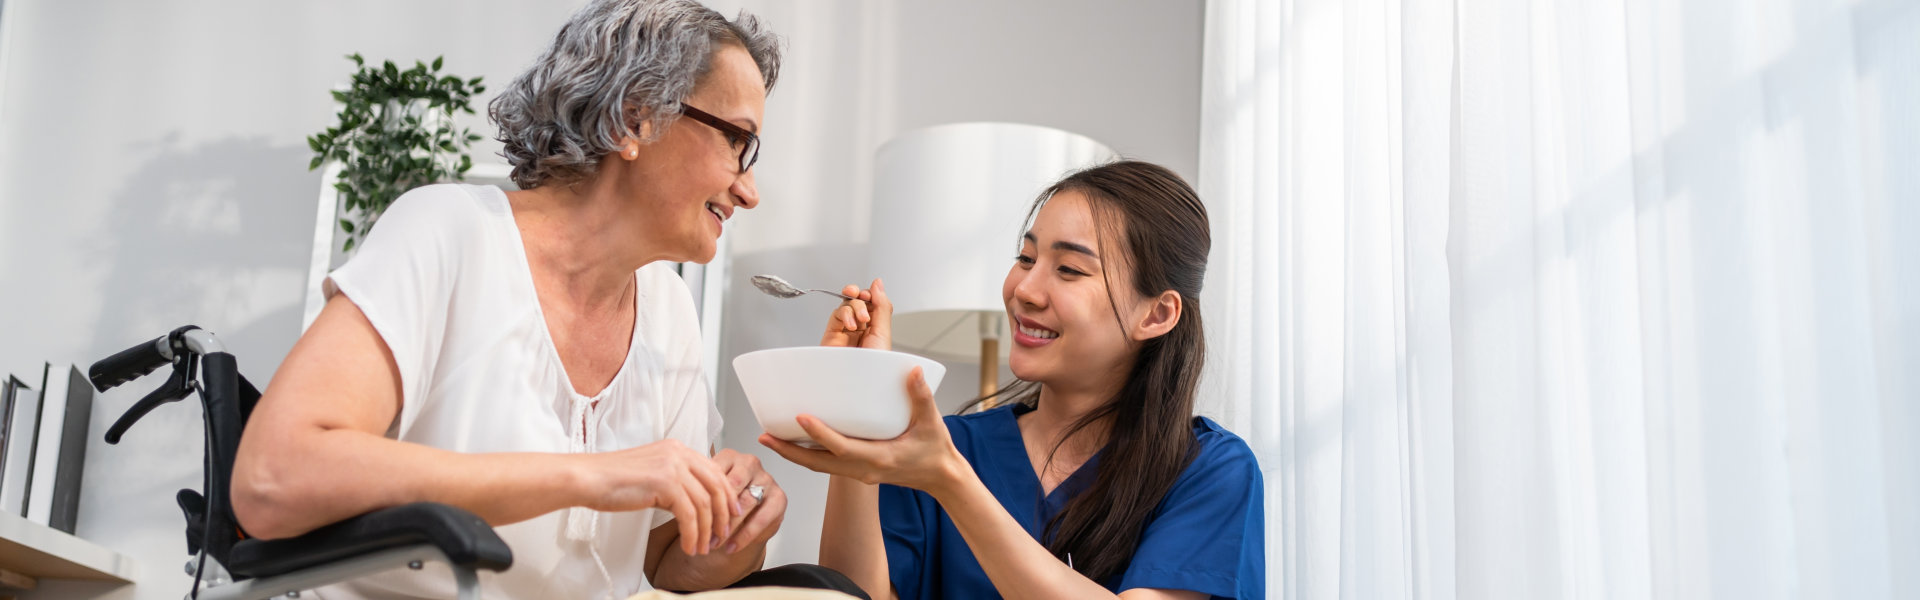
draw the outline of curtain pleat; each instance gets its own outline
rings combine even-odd
[[[1920,1],[1829,1],[1219,0],[1208,2],[1199,189],[1214,221],[1214,249],[1203,302],[1211,348],[1201,407],[1247,439],[1262,462],[1267,484],[1269,593],[1276,598],[1920,598],[1920,411],[1920,63]]]

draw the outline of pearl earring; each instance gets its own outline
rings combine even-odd
[[[629,142],[626,146],[623,153],[624,157],[628,160],[632,160],[637,159],[638,153],[638,148],[637,144]]]

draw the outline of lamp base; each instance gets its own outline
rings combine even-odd
[[[998,340],[991,338],[982,338],[981,343],[980,396],[987,399],[982,402],[983,410],[993,408],[1001,404],[1001,399],[997,397],[989,397],[997,391],[998,353]]]

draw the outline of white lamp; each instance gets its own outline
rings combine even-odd
[[[1006,354],[997,341],[1010,334],[1001,297],[1002,283],[1016,256],[1030,206],[1044,189],[1069,172],[1114,159],[1113,150],[1085,136],[1040,126],[1006,123],[961,123],[920,129],[898,135],[877,150],[870,230],[870,267],[883,279],[895,308],[894,339],[896,347],[944,360],[979,359],[981,395],[995,392],[999,360]]]

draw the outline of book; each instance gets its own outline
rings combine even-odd
[[[21,394],[20,389],[24,388],[24,382],[13,376],[8,376],[0,380],[0,465],[4,465],[4,453],[7,437],[10,432],[7,426],[11,422],[16,396]],[[0,467],[0,485],[4,485],[5,470]]]
[[[95,398],[95,391],[83,371],[69,364],[61,431],[55,453],[57,459],[53,466],[54,473],[50,501],[49,525],[55,529],[71,534],[76,532],[78,511],[80,504],[82,477],[90,431],[91,412]]]
[[[40,498],[35,499],[35,492],[46,489],[51,484],[50,480],[43,484],[43,477],[50,479],[51,470],[40,468],[44,461],[51,461],[51,453],[42,453],[41,446],[46,439],[46,428],[50,410],[49,405],[60,405],[49,386],[54,378],[52,363],[44,363],[39,386],[41,399],[36,411],[36,426],[28,443],[28,461],[26,475],[29,484],[24,492],[22,516],[26,516],[29,520],[43,525],[47,524],[46,510],[51,504],[44,501],[51,498],[44,492],[40,493]],[[62,388],[59,395],[64,395],[65,380],[60,380],[56,384]],[[36,511],[36,504],[46,505]],[[62,404],[56,412],[65,409]],[[59,414],[50,415],[57,419]]]
[[[73,365],[62,365],[58,368],[49,362],[44,368],[38,423],[32,447],[29,472],[30,484],[26,491],[26,517],[32,522],[50,526],[55,498],[57,472],[65,457],[61,455],[62,441],[73,394],[71,372],[78,372]],[[87,386],[83,377],[80,385]]]
[[[9,377],[9,394],[3,443],[0,443],[0,511],[24,517],[26,493],[31,481],[30,475],[32,443],[37,426],[38,411],[41,401],[40,394],[16,377]]]

